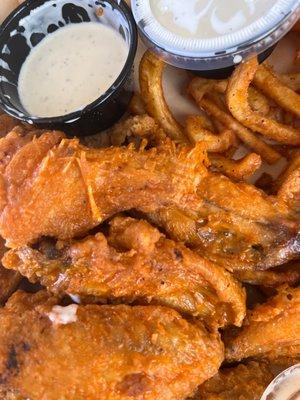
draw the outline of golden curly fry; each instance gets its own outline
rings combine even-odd
[[[223,153],[236,143],[235,136],[230,130],[225,130],[219,134],[215,134],[209,130],[202,127],[202,116],[196,116],[192,115],[192,116],[187,117],[185,131],[191,142],[191,143],[204,142],[206,146],[208,152],[216,152]]]
[[[170,138],[171,138],[177,142],[188,142],[181,127],[175,119],[170,111],[168,106],[165,100],[162,85],[162,76],[165,65],[164,61],[160,59],[148,50],[143,57],[140,64],[140,72],[139,76],[141,95],[148,114],[154,118],[161,126]]]
[[[297,92],[300,90],[300,72],[295,72],[297,73],[284,74],[280,76],[280,80],[289,87],[293,90]]]
[[[218,334],[209,334],[199,322],[193,323],[185,321],[176,311],[163,307],[148,306],[140,307],[95,305],[79,306],[72,304],[68,308],[57,306],[57,300],[42,292],[33,295],[22,292],[15,293],[4,308],[0,310],[0,390],[2,400],[8,400],[10,395],[19,394],[23,399],[40,400],[74,399],[121,400],[135,399],[156,400],[184,400],[193,393],[199,385],[216,373],[223,359],[224,351]]]
[[[146,113],[145,106],[140,94],[139,93],[135,93],[133,96],[129,105],[128,111],[132,114],[135,115],[142,115]]]
[[[261,64],[257,69],[252,82],[257,87],[264,93],[267,95],[284,109],[293,113],[298,116],[300,116],[300,96],[286,85],[282,83],[281,79],[275,73],[271,68],[264,64]]]
[[[210,94],[216,92],[220,94],[226,94],[227,89],[228,85],[228,80],[210,80],[198,77],[194,79],[197,81],[198,91],[198,101],[200,101],[205,95]],[[248,90],[249,101],[251,108],[255,111],[259,111],[263,115],[267,115],[270,109],[270,105],[268,99],[258,90],[250,86]]]
[[[264,142],[259,138],[251,131],[245,127],[232,117],[229,113],[225,111],[209,99],[200,97],[198,92],[199,88],[198,82],[197,78],[191,81],[188,88],[188,92],[194,99],[199,106],[211,116],[215,118],[225,126],[236,134],[242,142],[258,154],[270,164],[276,163],[281,157],[281,155],[269,145]]]
[[[245,292],[228,272],[204,259],[181,244],[168,240],[156,229],[146,222],[123,217],[115,217],[110,223],[110,231],[107,239],[100,233],[80,241],[73,241],[69,243],[45,244],[39,251],[28,247],[23,247],[7,252],[3,259],[4,266],[19,271],[32,281],[38,280],[54,294],[66,293],[80,296],[81,300],[92,296],[102,300],[121,301],[125,303],[146,304],[157,304],[171,307],[182,313],[198,316],[210,326],[216,328],[234,324],[240,326],[245,316]]]
[[[252,177],[257,170],[261,167],[262,163],[261,157],[254,153],[250,153],[239,160],[233,160],[218,154],[210,155],[209,159],[212,166],[225,175],[236,180],[246,180]]]
[[[250,84],[253,80],[258,69],[258,63],[257,58],[253,58],[248,61],[238,66],[233,74],[230,78],[226,96],[228,109],[237,120],[250,129],[281,143],[295,146],[300,145],[300,130],[281,124],[254,111],[251,108],[248,101],[248,89]]]
[[[273,380],[274,376],[267,364],[255,362],[250,362],[246,364],[241,364],[235,367],[220,369],[217,375],[210,379],[200,386],[197,393],[192,400],[259,400],[269,383]]]
[[[257,358],[262,358],[270,360],[278,358],[279,356],[300,357],[300,348],[299,344],[300,332],[300,288],[293,289],[285,286],[277,295],[269,300],[265,303],[257,306],[251,311],[249,311],[242,328],[235,333],[229,334],[225,341],[226,345],[226,358],[228,362],[239,361],[248,357]]]
[[[295,154],[290,158],[287,165],[278,178],[274,181],[273,188],[273,189],[276,193],[282,186],[290,177],[293,174],[295,170],[300,169],[300,150],[297,150]]]

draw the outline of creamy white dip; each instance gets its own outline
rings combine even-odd
[[[212,38],[221,35],[232,33],[249,25],[258,19],[268,11],[278,0],[183,0],[150,0],[151,9],[156,19],[166,28],[170,31],[183,37],[200,38]]]
[[[65,115],[83,108],[94,101],[108,90],[119,76],[125,64],[128,54],[128,47],[124,39],[117,31],[105,25],[94,22],[71,24],[48,35],[32,50],[22,66],[19,77],[18,87],[21,103],[28,113],[37,117],[52,117]]]

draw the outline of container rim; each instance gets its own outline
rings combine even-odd
[[[128,54],[125,64],[118,77],[108,90],[93,102],[81,109],[61,116],[49,117],[39,117],[27,115],[20,115],[16,108],[6,104],[7,103],[0,98],[0,107],[8,114],[19,120],[32,124],[70,124],[78,120],[84,115],[92,111],[107,101],[117,93],[126,81],[127,78],[131,71],[134,61],[137,49],[138,39],[138,34],[136,24],[133,16],[131,10],[124,0],[103,0],[108,3],[109,3],[122,14],[128,23],[130,36],[130,42]],[[0,48],[2,49],[5,45],[3,38],[4,33],[9,30],[10,23],[16,19],[20,21],[23,17],[23,13],[28,10],[32,11],[36,8],[44,5],[47,7],[46,3],[53,1],[51,0],[26,0],[11,13],[3,22],[0,29]],[[62,0],[56,0],[56,2],[60,2]],[[72,0],[68,1],[72,4]],[[101,7],[101,3],[99,0],[99,4]],[[2,91],[1,86],[0,87],[0,91]]]
[[[160,24],[153,14],[150,4],[150,0],[132,0],[132,11],[139,29],[146,38],[157,47],[175,56],[190,59],[198,59],[218,57],[224,55],[229,55],[253,45],[265,39],[273,33],[287,21],[294,12],[300,14],[300,0],[282,0],[277,2],[268,13],[257,20],[248,26],[228,35],[221,35],[211,39],[196,39],[184,38],[168,30]],[[224,41],[227,38],[232,38],[227,47]],[[283,3],[285,4],[285,13],[279,8]],[[272,17],[275,23],[275,25],[270,22]],[[266,24],[270,28],[263,28]],[[270,47],[274,42],[273,40]]]

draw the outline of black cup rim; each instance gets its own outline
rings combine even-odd
[[[51,124],[65,124],[72,123],[80,119],[84,115],[90,112],[109,101],[119,90],[122,87],[131,71],[136,56],[138,41],[138,33],[136,24],[130,8],[124,0],[104,0],[111,4],[122,13],[128,23],[131,41],[127,58],[123,68],[118,77],[108,90],[93,102],[87,105],[82,109],[65,115],[52,117],[45,117],[25,116],[27,115],[20,116],[18,111],[16,111],[10,106],[8,107],[0,98],[0,107],[8,114],[19,120],[32,124],[50,125]],[[5,19],[0,27],[0,49],[4,46],[3,40],[3,35],[11,21],[15,19],[15,18],[20,19],[19,15],[24,9],[28,8],[32,10],[41,5],[46,3],[52,0],[27,0],[19,6]]]

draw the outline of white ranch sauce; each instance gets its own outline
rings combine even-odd
[[[83,108],[94,101],[108,90],[119,76],[125,64],[128,53],[128,47],[122,36],[115,30],[105,25],[94,22],[71,24],[48,35],[32,50],[21,68],[18,85],[19,95],[23,106],[32,116],[41,117],[52,117],[65,115]]]
[[[155,17],[159,23],[170,31],[183,37],[198,38],[213,38],[220,35],[224,35],[232,33],[249,25],[257,20],[263,15],[275,4],[277,0],[183,0],[150,0],[151,9]]]

